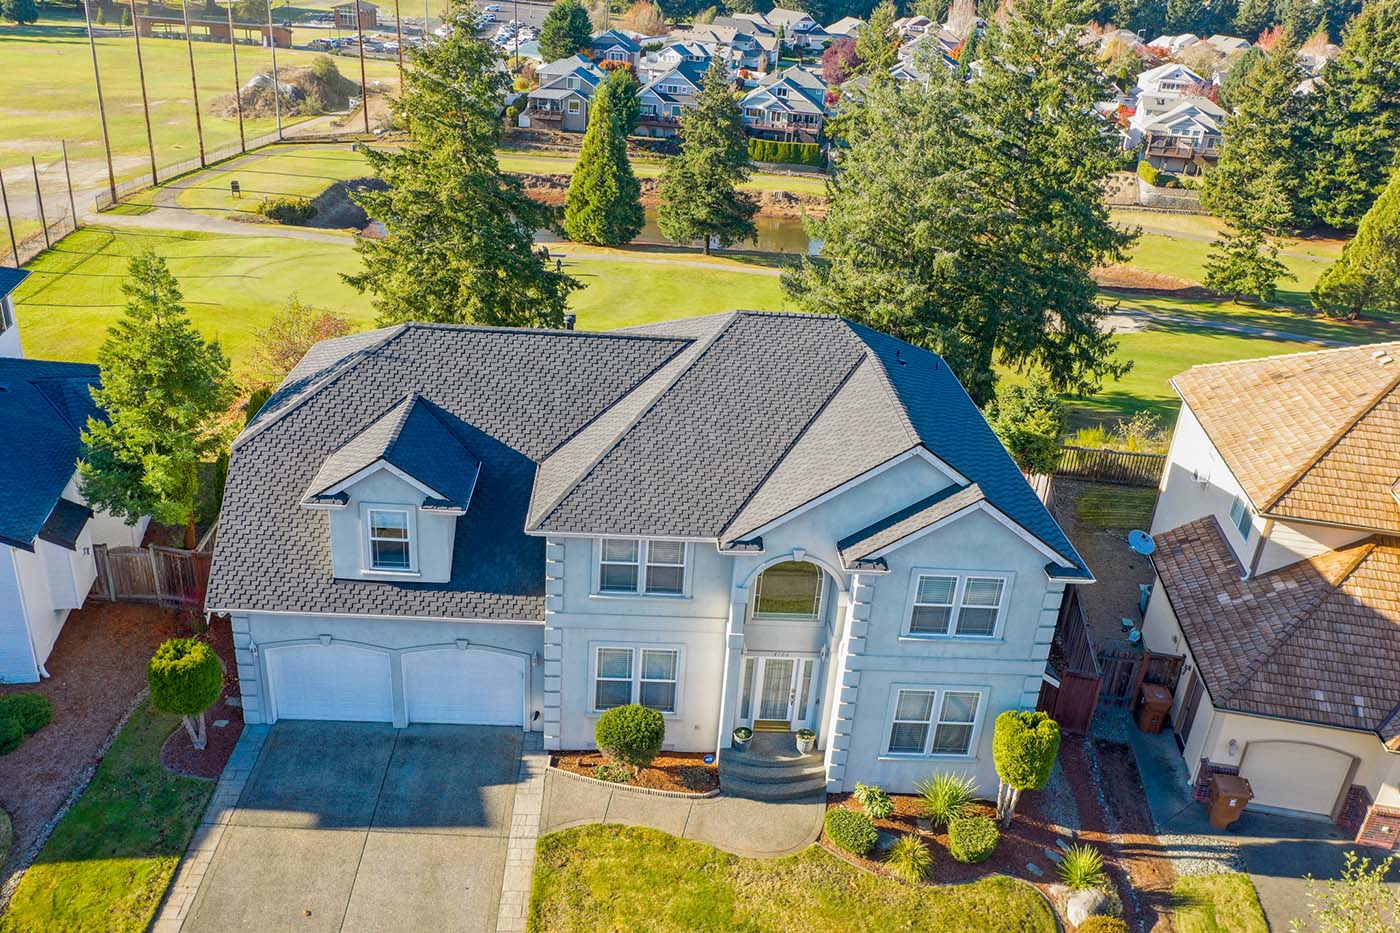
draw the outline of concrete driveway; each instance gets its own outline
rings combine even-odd
[[[274,726],[213,854],[182,929],[186,931],[262,930],[347,931],[495,931],[521,747],[521,732],[515,728],[415,724],[403,730],[380,724],[285,721]]]

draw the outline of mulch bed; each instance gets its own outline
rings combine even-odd
[[[97,752],[144,688],[146,664],[160,642],[184,633],[181,615],[173,610],[132,603],[110,603],[93,600],[70,615],[45,666],[52,676],[38,684],[0,685],[0,694],[31,691],[45,694],[54,705],[54,718],[48,726],[26,739],[18,750],[0,759],[0,806],[11,814],[16,839],[0,875],[7,878],[72,791],[83,769],[97,761]]]
[[[195,750],[187,730],[180,728],[172,733],[162,748],[161,759],[166,768],[177,773],[197,777],[216,779],[221,775],[241,734],[244,725],[235,660],[230,618],[225,615],[211,616],[209,629],[205,636],[221,659],[225,669],[224,685],[219,702],[206,713],[207,741],[205,750]]]
[[[717,766],[705,764],[701,753],[662,753],[650,767],[642,770],[633,781],[618,785],[699,794],[706,793],[720,787]],[[553,753],[552,764],[562,770],[593,778],[594,772],[599,766],[610,762],[610,758],[595,750],[568,750]]]

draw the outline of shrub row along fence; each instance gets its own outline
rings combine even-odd
[[[1167,459],[1165,455],[1098,448],[1087,448],[1065,445],[1055,475],[1071,478],[1092,480],[1123,485],[1153,487],[1158,485]]]
[[[171,606],[198,605],[203,599],[207,586],[212,559],[212,551],[196,551],[152,545],[146,548],[96,545],[94,549],[97,568],[97,579],[92,595],[111,601],[148,602]]]
[[[780,141],[752,138],[747,142],[750,159],[755,162],[774,163],[820,167],[825,164],[820,144],[814,143]]]

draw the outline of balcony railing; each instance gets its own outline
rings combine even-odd
[[[1147,144],[1145,152],[1149,156],[1189,159],[1202,158],[1216,159],[1219,155],[1219,146],[1211,146],[1199,145],[1166,139],[1150,139]]]

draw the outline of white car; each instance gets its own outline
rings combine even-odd
[[[484,6],[484,10],[488,12],[498,12],[502,9],[499,5],[493,4],[485,7]]]

